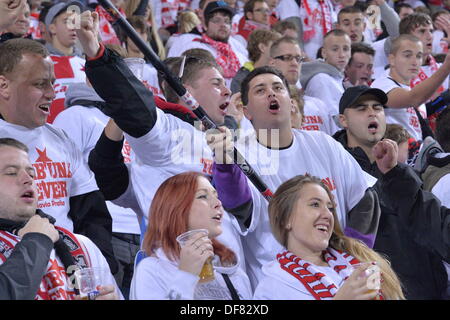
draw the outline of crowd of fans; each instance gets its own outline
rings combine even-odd
[[[113,4],[171,72],[171,77],[156,69],[129,36],[97,1],[0,0],[0,299],[84,299],[74,279],[77,270],[92,267],[105,269],[108,275],[91,299],[290,299],[390,299],[450,299],[450,108],[450,0],[160,0],[111,0]],[[249,170],[235,150],[239,152],[270,191],[262,192],[245,175]],[[181,248],[175,239],[183,232],[206,228],[207,235],[193,237]],[[192,107],[193,98],[218,127],[209,131]],[[206,260],[214,264],[214,277],[206,282],[199,277]],[[192,96],[179,97],[170,84],[173,76]],[[380,269],[376,290],[368,270]]]

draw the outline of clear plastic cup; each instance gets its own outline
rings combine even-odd
[[[381,288],[381,272],[379,266],[375,264],[371,264],[364,272],[364,276],[367,278],[366,285],[369,293],[370,292],[379,292]],[[360,263],[353,265],[352,264],[353,270],[359,269],[358,268],[363,265],[366,265],[371,262],[367,262],[363,263]],[[374,299],[378,300],[380,296],[378,296]]]
[[[135,76],[137,78],[141,81],[142,81],[143,77],[143,72],[144,68],[145,60],[141,58],[125,58],[124,61],[127,65],[128,67]]]
[[[200,279],[199,281],[202,282],[208,282],[214,280],[215,276],[214,275],[214,270],[212,261],[212,257],[209,257],[205,262],[199,275]],[[203,233],[207,237],[209,233],[207,229],[194,229],[196,230],[191,230],[179,235],[176,239],[177,241],[180,245],[180,247],[184,247],[187,241],[189,241],[193,236],[198,234],[199,233]]]
[[[108,270],[104,268],[92,268],[90,267],[77,270],[74,274],[75,276],[75,283],[76,289],[78,289],[81,300],[94,300],[99,294],[100,290],[100,286],[105,285],[105,281],[107,281]]]

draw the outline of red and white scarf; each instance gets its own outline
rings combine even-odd
[[[270,30],[270,25],[267,25],[255,22],[251,20],[249,20],[244,17],[242,17],[239,22],[237,35],[238,34],[240,35],[247,40],[252,32],[257,29],[261,29]]]
[[[289,251],[286,251],[277,255],[278,260],[281,268],[299,280],[303,285],[312,295],[317,300],[328,300],[333,298],[338,290],[338,289],[331,279],[326,275],[318,270],[317,267],[298,257]],[[328,247],[323,253],[325,259],[329,266],[333,268],[336,272],[344,281],[350,276],[353,271],[352,265],[359,263],[360,261],[349,254],[338,251]],[[380,300],[384,299],[380,294]]]
[[[217,52],[216,60],[217,64],[221,66],[224,74],[224,78],[233,78],[236,74],[240,67],[240,62],[230,45],[230,44],[219,41],[216,41],[212,39],[205,34],[203,34],[201,38],[194,39],[194,41],[197,41],[211,45]]]
[[[112,28],[112,23],[114,20],[106,10],[102,6],[98,5],[95,10],[99,16],[99,23],[100,35],[101,39],[104,44],[112,44],[121,45],[120,41],[113,27]],[[125,12],[120,8],[119,10],[121,14],[125,17]]]
[[[308,41],[313,38],[316,34],[316,26],[318,22],[320,22],[322,26],[322,37],[327,33],[332,30],[332,24],[331,9],[324,0],[316,0],[319,4],[321,12],[319,13],[321,14],[320,21],[318,21],[317,16],[313,14],[307,0],[303,0],[302,3],[304,8],[306,12],[306,16],[303,20],[303,24],[304,28],[303,33],[303,40]]]
[[[175,25],[176,23],[176,19],[179,11],[189,9],[190,4],[190,0],[176,0],[170,1],[166,0],[162,0],[161,3],[161,27],[164,28]]]
[[[421,67],[418,75],[410,81],[410,87],[412,88],[422,82],[428,78],[427,74],[424,71],[422,67]],[[435,59],[431,54],[427,58],[427,63],[430,67],[430,69],[433,74],[439,69],[439,65],[437,63]],[[441,85],[436,92],[441,93],[444,91],[444,87]]]
[[[419,73],[415,78],[410,81],[410,87],[412,88],[422,82],[428,78],[427,74],[424,71],[422,67],[421,66]],[[436,72],[439,68],[439,66],[436,61],[434,57],[430,54],[427,58],[427,63],[430,67],[430,69],[432,73]],[[428,121],[430,126],[433,131],[435,131],[436,127],[436,121],[438,115],[440,115],[436,113],[428,116]],[[444,90],[444,86],[442,85],[435,91],[439,94],[443,92]]]
[[[55,251],[53,250],[50,256],[46,272],[43,277],[39,288],[36,294],[35,300],[70,300],[75,298],[75,292],[73,288],[73,279],[68,279],[65,269],[61,261],[57,260],[55,255]],[[91,261],[87,251],[83,244],[76,238],[74,234],[65,229],[57,226],[56,229],[62,232],[64,242],[66,243],[70,253],[74,258],[78,266],[82,268],[91,266]],[[20,242],[21,238],[6,231],[0,231],[0,265],[8,259],[15,247]]]

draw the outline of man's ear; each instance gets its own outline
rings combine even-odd
[[[394,54],[389,54],[388,57],[389,66],[392,67],[394,66],[395,68],[394,58],[395,58]]]
[[[346,116],[343,114],[339,114],[339,122],[341,126],[345,129],[349,128],[348,127]]]
[[[4,75],[0,75],[0,96],[4,99],[8,99],[10,95],[10,89],[9,91],[10,85],[10,80],[5,77]]]
[[[326,53],[323,47],[319,50],[321,50],[321,55],[324,60],[326,60]]]
[[[243,106],[243,112],[245,117],[250,121],[252,120],[252,117],[247,107],[248,106]]]
[[[52,36],[56,34],[56,27],[54,23],[50,24],[47,28],[48,33],[49,31],[50,36]]]

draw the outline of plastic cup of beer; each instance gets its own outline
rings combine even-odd
[[[381,273],[380,269],[378,265],[371,263],[364,272],[364,277],[368,278],[367,279],[366,284],[368,291],[369,292],[375,292],[379,293],[379,292],[381,288]],[[364,265],[366,265],[370,263],[371,262],[366,262],[364,263],[358,263],[354,265],[352,265],[353,269],[354,270],[355,270]],[[379,300],[379,295],[375,298],[375,300]]]
[[[94,300],[99,295],[101,286],[104,285],[108,271],[103,268],[95,268],[89,267],[87,268],[80,269],[74,272],[76,283],[76,288],[78,289],[80,298],[82,300]]]
[[[199,275],[200,279],[199,282],[208,282],[214,280],[214,270],[212,261],[212,257],[209,257],[205,262]],[[199,233],[205,234],[203,235],[208,236],[209,233],[207,229],[194,229],[196,230],[191,230],[184,233],[180,235],[176,238],[177,241],[180,245],[180,247],[184,247],[186,243],[196,235]]]
[[[127,65],[128,67],[135,76],[137,78],[141,81],[142,81],[143,77],[143,72],[144,68],[145,60],[141,58],[125,58],[124,61]]]

